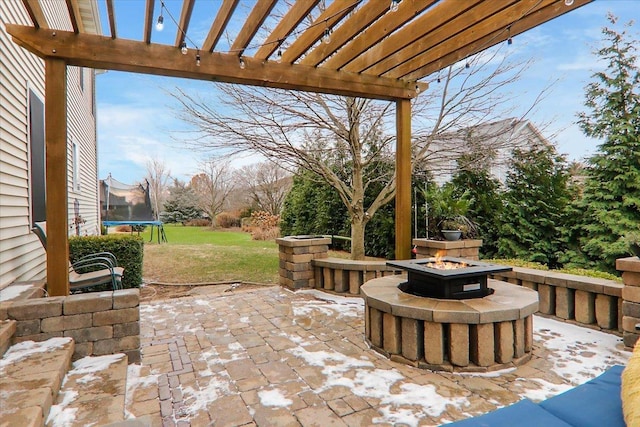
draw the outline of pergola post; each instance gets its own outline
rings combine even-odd
[[[396,182],[395,205],[395,258],[399,260],[407,259],[411,259],[411,156],[411,103],[410,99],[401,99],[396,101],[396,130],[397,134],[396,153]]]
[[[46,208],[47,230],[47,290],[50,296],[64,296],[69,295],[69,260],[68,237],[68,200],[67,177],[67,104],[66,65],[65,60],[45,58],[45,126],[46,148]]]

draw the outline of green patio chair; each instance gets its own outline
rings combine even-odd
[[[118,266],[116,257],[111,252],[100,252],[85,256],[73,263],[69,262],[69,277],[70,291],[73,293],[85,289],[101,285],[111,284],[113,290],[121,289],[122,285],[121,282],[124,269]],[[47,243],[46,222],[36,222],[32,230],[39,238],[44,249],[47,250]]]

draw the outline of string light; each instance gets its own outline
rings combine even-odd
[[[418,84],[416,84],[415,88],[416,94],[419,94],[420,92],[420,88]]]
[[[397,12],[397,11],[399,7],[400,0],[391,0],[390,7],[390,11],[393,12]]]
[[[441,83],[441,79],[438,75],[437,79],[437,83]]]
[[[159,15],[155,26],[157,31],[162,31],[164,28],[164,18],[162,14],[162,10],[161,9],[161,14]]]
[[[239,59],[239,65],[241,69],[245,69],[246,67],[246,65],[244,60],[241,56]]]
[[[201,59],[200,52],[198,49],[198,52],[196,54],[196,66],[200,67],[201,63]]]
[[[329,28],[327,27],[325,30],[325,31],[322,38],[323,43],[328,44],[332,41],[331,40],[330,34],[331,32]]]
[[[466,62],[465,67],[467,69],[471,68],[470,67],[470,66],[469,62]]]
[[[574,0],[565,0],[564,2],[566,6],[572,6],[574,2]]]
[[[276,57],[277,62],[280,63],[282,62],[282,51],[279,47]]]
[[[186,42],[183,41],[180,48],[182,54],[185,55],[188,53],[188,50]]]
[[[511,26],[510,26],[507,28],[508,32],[508,36],[507,43],[508,45],[512,45],[513,43],[513,39],[510,34]]]

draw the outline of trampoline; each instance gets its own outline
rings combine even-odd
[[[158,220],[156,214],[153,210],[149,193],[149,183],[145,179],[145,185],[141,184],[127,184],[117,181],[110,175],[105,179],[100,181],[100,200],[102,220],[102,225],[108,228],[112,226],[128,225],[132,227],[137,226],[151,226],[151,234],[150,243],[154,238],[154,230],[157,237],[158,243],[167,242],[166,234],[165,234],[162,221]]]

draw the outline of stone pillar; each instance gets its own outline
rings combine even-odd
[[[467,239],[455,241],[443,241],[424,239],[413,239],[412,243],[416,246],[416,258],[428,258],[437,256],[446,256],[464,258],[472,260],[479,260],[479,249],[482,245],[482,240],[474,239]]]
[[[626,347],[632,348],[640,337],[640,258],[636,257],[617,259],[616,264],[617,270],[622,272],[622,278],[624,283],[624,287],[622,291],[622,318],[623,340]]]
[[[275,239],[279,247],[279,265],[280,285],[286,286],[291,289],[310,288],[315,288],[315,276],[312,264],[313,259],[328,258],[328,247],[331,242],[331,238],[320,236],[287,236],[287,237]]]

